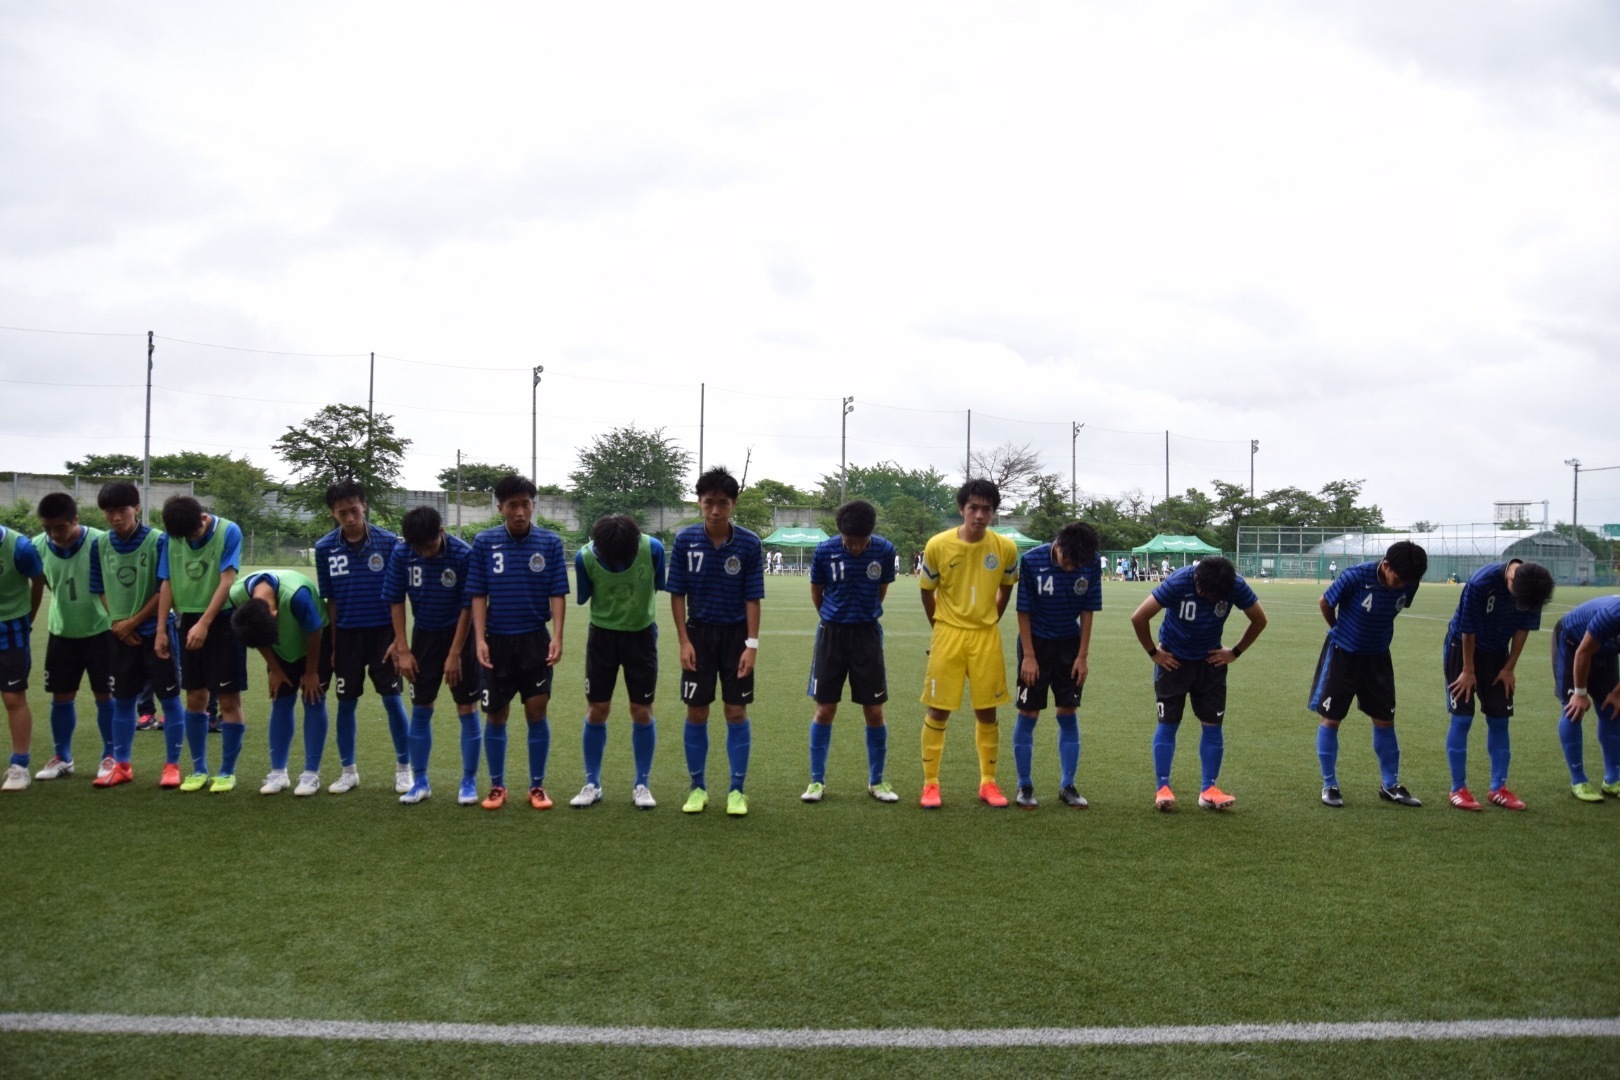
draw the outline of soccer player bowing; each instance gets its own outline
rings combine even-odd
[[[1177,734],[1187,699],[1191,697],[1193,712],[1202,724],[1200,744],[1202,779],[1198,805],[1205,809],[1228,810],[1236,800],[1216,786],[1224,754],[1223,720],[1226,707],[1228,667],[1248,650],[1266,626],[1267,619],[1255,593],[1227,559],[1215,555],[1175,572],[1158,585],[1130,617],[1136,636],[1153,663],[1158,722],[1152,743],[1157,786],[1154,805],[1163,812],[1174,808],[1175,798],[1170,783]],[[1222,630],[1233,606],[1243,611],[1249,621],[1240,640],[1229,649],[1222,645]],[[1157,645],[1150,635],[1149,622],[1161,610],[1165,611]]]
[[[320,763],[328,726],[324,688],[331,674],[324,662],[330,654],[323,636],[328,626],[326,612],[313,581],[293,570],[254,572],[232,585],[230,596],[234,609],[231,619],[232,632],[245,647],[257,649],[266,661],[268,691],[272,703],[268,737],[271,770],[259,792],[265,795],[277,794],[290,786],[288,763],[293,736],[295,697],[303,697],[305,762],[294,794],[307,797],[318,792]]]
[[[810,586],[812,602],[821,616],[815,638],[807,694],[817,703],[809,732],[810,784],[801,797],[804,802],[821,802],[825,789],[825,773],[833,722],[847,679],[853,701],[864,709],[869,776],[868,792],[883,803],[897,803],[899,796],[884,779],[887,737],[883,706],[888,697],[881,625],[882,602],[895,576],[895,549],[887,539],[874,533],[877,512],[870,502],[855,499],[837,508],[835,519],[839,535],[818,544],[811,561]]]
[[[1574,797],[1585,802],[1602,802],[1605,795],[1620,798],[1620,676],[1620,595],[1589,600],[1568,611],[1556,624],[1552,658],[1556,693],[1563,706],[1558,733],[1570,772]],[[1602,787],[1589,783],[1584,767],[1581,719],[1595,705],[1597,734],[1605,769]]]

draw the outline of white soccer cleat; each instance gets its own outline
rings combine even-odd
[[[396,794],[405,794],[411,791],[414,784],[414,774],[412,768],[408,765],[396,766],[395,788]]]
[[[291,786],[291,780],[286,770],[273,770],[267,775],[263,784],[260,789],[260,794],[268,796],[281,793]]]
[[[328,791],[333,794],[342,794],[352,790],[359,785],[360,779],[356,766],[345,766],[338,780],[329,786]]]
[[[656,807],[656,801],[647,785],[636,785],[633,791],[633,802],[638,809],[649,810]]]
[[[431,798],[431,790],[425,776],[421,781],[415,782],[410,790],[399,797],[399,802],[403,805],[414,805]]]
[[[112,757],[108,756],[102,759],[98,768],[96,779],[103,779],[111,774],[116,765],[115,761]]]
[[[577,795],[570,800],[570,806],[576,808],[586,808],[602,800],[602,790],[597,784],[586,783]]]
[[[318,773],[307,771],[300,773],[294,793],[296,797],[308,797],[316,795],[320,788],[320,777]]]
[[[7,769],[3,783],[0,783],[0,791],[20,791],[26,789],[31,784],[31,778],[26,767],[12,763]]]
[[[43,781],[47,781],[66,777],[72,775],[76,769],[73,761],[53,756],[47,764],[36,773],[34,778]]]

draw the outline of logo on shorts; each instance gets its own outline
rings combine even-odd
[[[530,556],[528,563],[528,567],[531,572],[538,573],[542,572],[545,568],[546,562],[544,554],[538,552]]]
[[[115,575],[119,584],[125,587],[129,587],[134,585],[137,579],[137,572],[135,568],[126,565],[118,568]]]
[[[370,556],[367,562],[368,569],[374,572],[379,572],[383,570],[385,565],[384,557],[379,553],[374,552]]]
[[[990,553],[985,556],[984,563],[984,567],[988,570],[995,570],[999,565],[999,561],[998,556],[994,553]]]
[[[457,577],[455,570],[452,568],[445,568],[441,574],[440,581],[442,586],[446,588],[452,588],[456,585]]]
[[[1080,577],[1075,580],[1073,588],[1075,595],[1082,596],[1087,593],[1089,586],[1088,578]]]
[[[1230,610],[1230,603],[1227,601],[1220,601],[1215,606],[1214,613],[1217,618],[1225,618]]]
[[[882,572],[882,568],[880,564],[875,562],[869,562],[866,571],[866,576],[871,580],[875,581],[881,578]]]
[[[739,557],[734,555],[727,557],[724,563],[724,570],[726,574],[734,576],[740,573],[742,564]]]

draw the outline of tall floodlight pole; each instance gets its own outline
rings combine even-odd
[[[1578,458],[1565,459],[1564,464],[1572,467],[1574,473],[1572,503],[1572,536],[1579,545],[1578,522],[1578,500],[1579,478],[1582,464]]]
[[[1077,441],[1080,430],[1086,425],[1082,422],[1072,422],[1071,441],[1071,510],[1076,512],[1078,507],[1077,494]]]
[[[966,427],[966,455],[964,465],[964,481],[971,478],[972,474],[971,453],[971,409],[967,410]]]
[[[700,383],[700,413],[698,459],[698,469],[700,476],[704,470],[704,450],[705,428],[706,398],[706,383]]]
[[[1254,458],[1257,453],[1259,445],[1258,439],[1251,439],[1251,462],[1250,495],[1253,500],[1255,493],[1255,465]]]
[[[1167,501],[1170,496],[1170,432],[1166,429],[1165,436],[1165,497]]]
[[[366,465],[367,473],[366,480],[370,481],[373,471],[374,395],[375,373],[375,351],[370,353],[370,363],[368,383],[368,421],[366,451]],[[381,492],[370,493],[372,498],[380,498]]]
[[[456,454],[456,535],[461,537],[461,530],[462,520],[461,516],[462,492],[462,450],[458,448]]]
[[[151,507],[150,491],[150,441],[151,437],[153,360],[155,345],[155,332],[148,330],[148,360],[146,384],[146,400],[145,433],[142,487],[142,518],[144,523]]]
[[[531,482],[536,482],[537,470],[537,389],[541,382],[544,365],[535,365],[532,371],[533,381],[531,391],[531,474],[529,478]]]
[[[840,484],[840,502],[845,501],[847,494],[847,417],[853,410],[853,396],[844,396],[842,404],[841,429],[841,461]]]

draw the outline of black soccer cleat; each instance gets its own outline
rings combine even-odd
[[[1088,808],[1088,802],[1077,790],[1073,784],[1060,788],[1059,798],[1065,805],[1072,808],[1083,809]]]
[[[1343,797],[1339,787],[1332,785],[1324,785],[1321,795],[1321,800],[1324,805],[1335,808],[1341,808],[1345,805]]]
[[[1380,798],[1401,805],[1415,807],[1422,807],[1421,801],[1410,794],[1404,786],[1398,783],[1388,787],[1380,786],[1379,791]]]
[[[1032,786],[1020,785],[1017,790],[1015,801],[1020,808],[1032,809],[1037,808],[1039,804]]]

